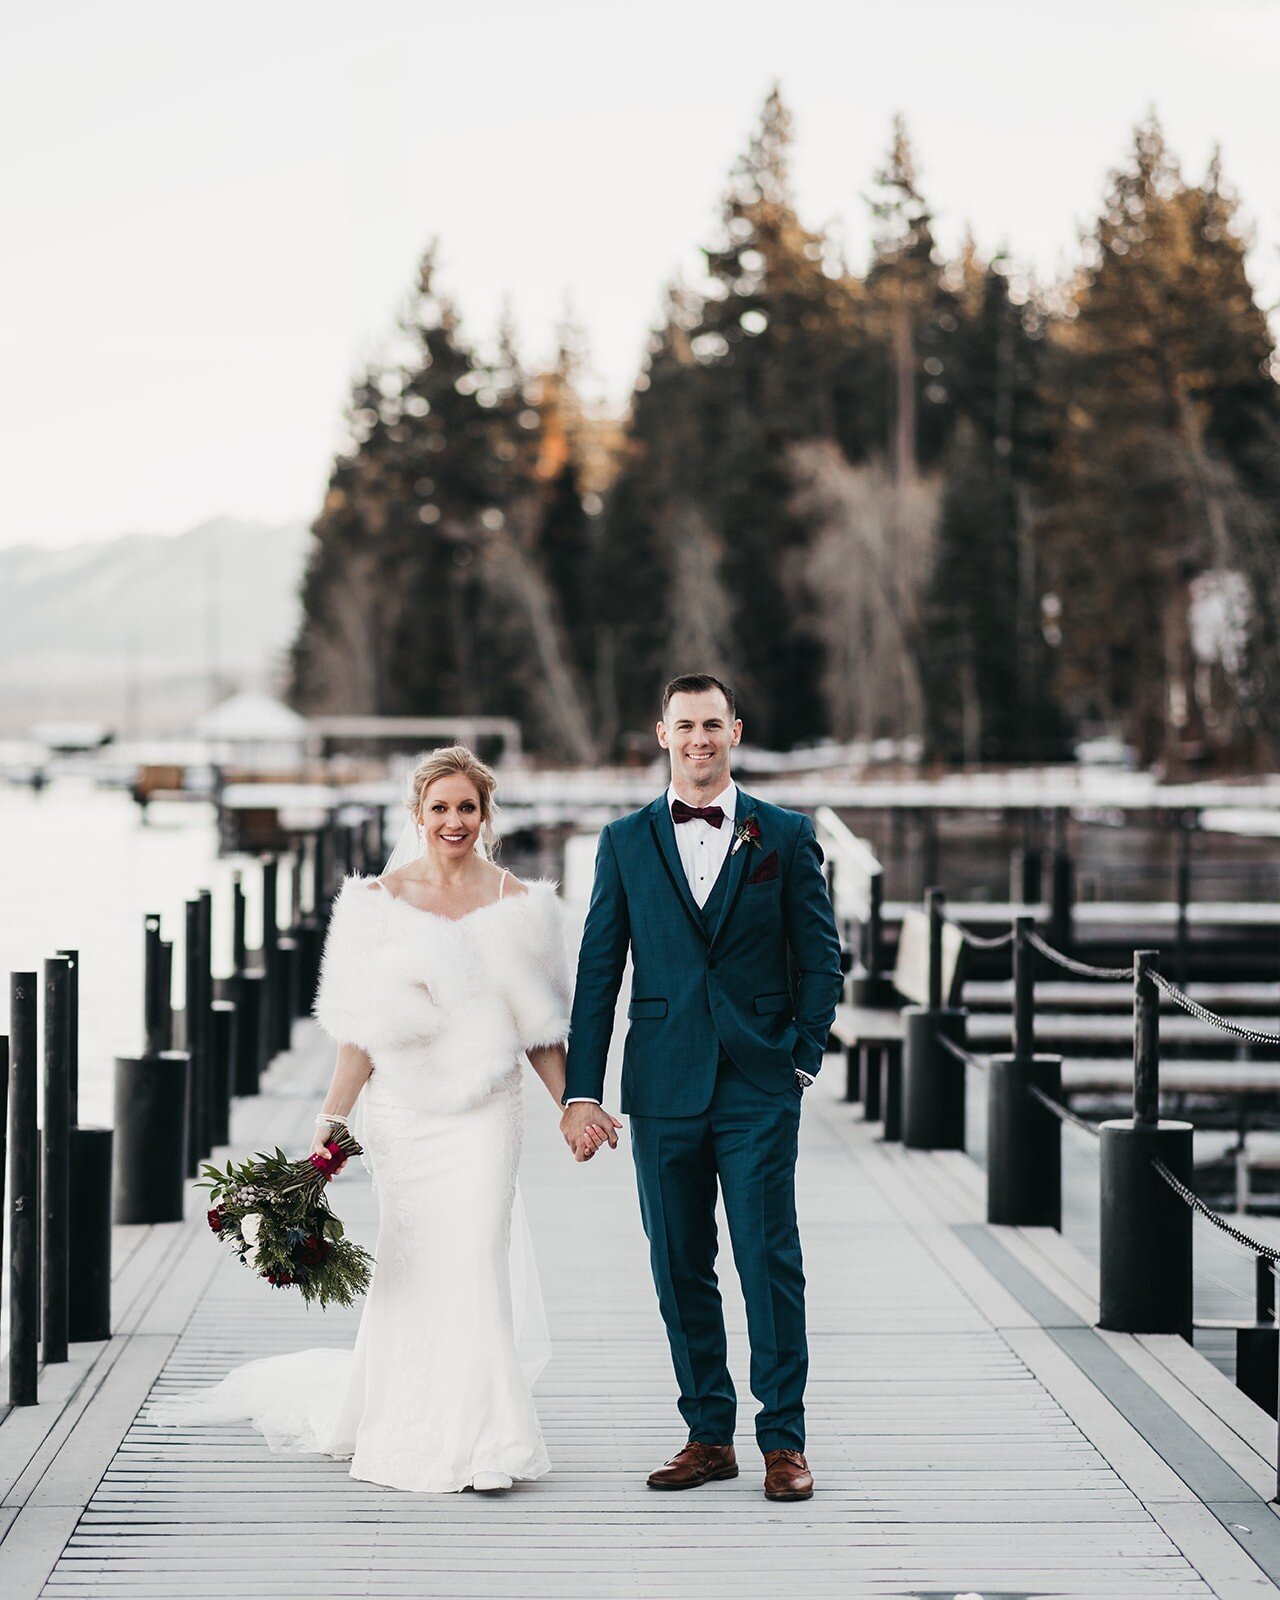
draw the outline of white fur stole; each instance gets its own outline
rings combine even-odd
[[[479,1102],[510,1074],[522,1051],[566,1041],[568,1034],[569,978],[562,914],[553,883],[534,882],[525,895],[509,895],[456,921],[419,910],[368,879],[356,875],[345,881],[334,903],[324,948],[313,1015],[331,1039],[360,1046],[374,1063],[380,1097],[425,1111],[448,1112]]]

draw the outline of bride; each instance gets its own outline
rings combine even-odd
[[[530,1390],[541,1356],[535,1351],[541,1308],[515,1189],[524,1118],[522,1065],[526,1056],[558,1107],[564,1092],[568,979],[559,907],[552,884],[524,885],[487,858],[493,836],[494,774],[467,749],[455,745],[422,757],[412,775],[409,803],[413,850],[397,850],[383,878],[347,878],[333,905],[313,1015],[339,1048],[333,1076],[316,1122],[313,1152],[349,1117],[363,1093],[361,1138],[380,1202],[376,1265],[353,1352],[314,1350],[251,1362],[201,1396],[160,1402],[152,1414],[162,1422],[249,1417],[275,1449],[319,1451],[351,1460],[352,1477],[413,1491],[501,1490],[550,1468]]]

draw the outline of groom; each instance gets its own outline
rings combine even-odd
[[[607,826],[600,837],[593,892],[582,938],[571,1026],[562,1132],[578,1159],[588,1159],[603,1141],[616,1146],[615,1122],[600,1106],[616,1001],[629,950],[634,969],[622,1071],[622,1110],[629,1114],[641,1209],[689,1442],[647,1480],[654,1489],[683,1489],[738,1475],[733,1442],[737,1409],[715,1268],[717,1187],[723,1200],[747,1313],[757,1438],[765,1463],[764,1493],[772,1500],[808,1500],[814,1487],[805,1457],[803,1396],[807,1371],[803,1272],[793,1193],[801,1096],[817,1072],[841,987],[840,946],[811,819],[752,798],[732,783],[729,759],[742,734],[731,691],[715,677],[691,673],[667,684],[656,737],[670,755],[671,787],[652,804]]]

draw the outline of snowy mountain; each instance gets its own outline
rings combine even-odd
[[[310,535],[302,523],[273,526],[218,518],[177,536],[132,535],[55,551],[29,545],[0,548],[0,732],[20,733],[36,721],[53,717],[96,718],[122,731],[158,731],[181,727],[222,696],[239,688],[278,689],[281,662],[297,626],[299,589]]]

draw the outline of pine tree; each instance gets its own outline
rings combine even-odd
[[[1063,753],[1063,730],[1051,694],[1051,662],[1040,625],[1041,585],[1028,525],[1031,484],[1045,443],[1043,410],[1038,397],[1042,317],[1034,302],[1015,304],[1004,260],[982,263],[970,241],[960,264],[957,303],[960,321],[952,355],[951,380],[958,423],[947,451],[935,562],[926,603],[925,700],[927,750],[938,758],[971,762],[1040,759]]]
[[[627,459],[611,498],[602,573],[627,584],[632,601],[622,619],[629,670],[621,697],[626,712],[647,724],[663,675],[716,665],[735,680],[753,741],[786,745],[823,732],[819,650],[797,615],[795,589],[807,531],[792,513],[787,451],[795,442],[834,431],[836,424],[836,376],[849,323],[849,292],[825,238],[804,228],[796,215],[789,174],[790,118],[776,89],[725,194],[720,241],[705,251],[708,280],[698,294],[675,290],[630,412]],[[674,635],[656,620],[664,616],[676,620]],[[655,607],[646,623],[640,606]]]
[[[436,714],[480,713],[488,707],[478,623],[483,584],[479,555],[479,520],[495,495],[494,464],[490,455],[484,374],[472,349],[463,340],[457,315],[451,303],[435,291],[434,251],[424,261],[415,297],[401,324],[410,349],[389,421],[398,453],[399,479],[393,524],[398,535],[397,567],[386,575],[405,599],[394,637],[398,712]]]
[[[502,329],[495,359],[482,363],[463,341],[455,312],[434,288],[434,253],[427,252],[411,304],[400,322],[404,359],[361,380],[350,413],[350,443],[336,461],[304,583],[302,628],[293,650],[293,695],[303,708],[398,714],[513,714],[528,722],[531,743],[581,761],[594,756],[593,715],[562,617],[575,597],[562,606],[555,591],[567,565],[590,560],[581,540],[582,511],[562,418],[572,411],[567,372],[551,378],[554,403],[540,401],[541,389],[522,371],[509,328]]]
[[[810,547],[803,562],[807,628],[822,644],[824,693],[833,731],[842,737],[901,737],[923,732],[925,693],[938,643],[926,604],[942,494],[941,463],[959,409],[956,343],[961,327],[958,299],[934,244],[932,221],[904,124],[897,118],[889,151],[870,200],[875,227],[874,249],[865,282],[846,277],[841,286],[845,313],[843,335],[834,347],[832,447],[804,442],[790,451],[796,509],[807,523]]]
[[[414,293],[399,323],[403,360],[385,365],[361,379],[349,413],[349,440],[334,468],[324,507],[313,529],[315,540],[304,585],[302,624],[294,650],[293,698],[303,709],[343,709],[384,715],[480,711],[484,700],[475,657],[475,520],[491,491],[483,409],[476,396],[481,382],[472,353],[462,341],[455,311],[434,289],[434,250],[426,252]]]
[[[1061,688],[1078,715],[1126,730],[1144,760],[1175,760],[1204,742],[1224,745],[1240,737],[1239,715],[1222,720],[1201,695],[1190,627],[1192,583],[1205,572],[1244,566],[1256,594],[1265,590],[1274,536],[1249,560],[1241,545],[1258,520],[1261,480],[1249,480],[1255,450],[1276,417],[1276,388],[1263,371],[1271,343],[1244,273],[1243,246],[1215,164],[1201,187],[1185,184],[1154,117],[1137,128],[1130,162],[1114,175],[1056,345],[1057,434],[1040,541],[1063,607]],[[1265,719],[1266,705],[1239,684],[1237,706]]]
[[[645,369],[638,376],[620,448],[618,474],[608,490],[591,583],[598,626],[596,650],[598,698],[609,746],[649,754],[663,680],[681,671],[708,669],[676,655],[669,633],[674,565],[671,543],[671,503],[694,493],[701,463],[694,400],[697,375],[687,333],[697,314],[684,291],[669,290],[664,324],[651,336]]]
[[[895,483],[906,488],[945,452],[954,418],[951,370],[954,343],[960,327],[959,308],[940,259],[933,231],[933,214],[921,190],[916,160],[903,119],[894,119],[890,148],[869,200],[875,226],[872,260],[865,279],[864,340],[881,348],[870,372],[881,380],[880,413],[887,421],[881,433]]]
[[[349,445],[336,459],[320,514],[313,526],[314,541],[302,583],[302,624],[290,654],[291,699],[305,711],[366,712],[383,707],[388,680],[386,612],[379,532],[385,524],[385,502],[392,493],[392,452],[381,414],[382,396],[376,372],[368,372],[357,383],[347,415]]]
[[[490,411],[488,454],[495,467],[491,503],[480,513],[486,590],[478,630],[485,643],[490,698],[526,722],[533,745],[577,763],[590,763],[598,754],[595,710],[591,696],[588,664],[575,653],[575,629],[581,622],[577,589],[591,561],[570,431],[576,406],[565,364],[534,378],[523,372],[509,328],[504,330],[498,356],[479,395]]]

